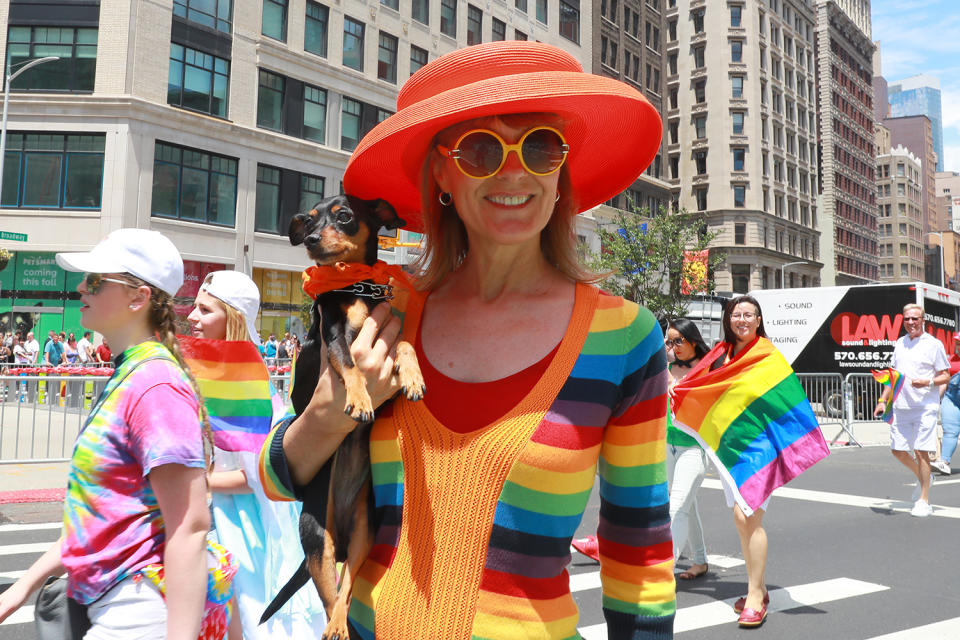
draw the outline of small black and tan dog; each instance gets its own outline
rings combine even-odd
[[[344,382],[347,397],[345,412],[360,423],[343,442],[313,480],[304,488],[300,533],[306,560],[265,610],[261,623],[270,617],[311,578],[318,591],[329,619],[323,640],[348,640],[347,615],[354,579],[373,543],[374,514],[370,483],[369,434],[375,411],[363,376],[352,359],[350,347],[372,308],[391,297],[391,286],[363,281],[317,295],[312,308],[312,323],[296,363],[291,399],[296,415],[302,414],[314,393],[322,367],[321,340],[327,347],[327,361]],[[309,212],[295,215],[288,228],[291,245],[304,245],[311,260],[319,267],[353,263],[372,265],[377,261],[377,236],[380,228],[397,229],[406,224],[385,200],[368,201],[340,194],[317,202]],[[421,400],[425,387],[412,345],[403,341],[397,344],[396,367],[402,392],[409,400]],[[338,590],[336,562],[345,563]]]

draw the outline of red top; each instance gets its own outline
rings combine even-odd
[[[955,354],[951,354],[948,361],[950,366],[949,367],[949,372],[951,377],[960,371],[960,358]]]
[[[542,377],[558,351],[559,344],[540,361],[510,376],[495,381],[471,383],[459,381],[449,377],[433,367],[424,354],[421,339],[418,331],[415,347],[427,391],[423,400],[427,408],[439,422],[457,433],[467,433],[483,427],[504,415],[524,398]]]

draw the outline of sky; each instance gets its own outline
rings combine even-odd
[[[943,167],[945,171],[960,172],[960,2],[956,0],[872,0],[872,36],[874,41],[879,41],[881,49],[882,74],[890,84],[907,77],[923,73],[937,77],[941,83],[944,157]]]

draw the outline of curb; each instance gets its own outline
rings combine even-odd
[[[56,489],[42,489],[30,490],[8,491],[0,491],[0,504],[27,503],[52,502],[62,502],[65,498],[65,488],[58,488]]]

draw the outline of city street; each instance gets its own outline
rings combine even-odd
[[[774,496],[764,523],[771,543],[767,574],[772,610],[764,626],[754,632],[738,629],[731,606],[734,600],[745,593],[745,569],[732,519],[715,476],[708,478],[699,496],[711,567],[707,577],[679,584],[676,636],[688,640],[740,638],[749,633],[782,640],[818,638],[844,640],[957,640],[960,636],[960,593],[957,589],[955,540],[960,513],[960,477],[939,477],[932,494],[935,515],[922,520],[909,516],[911,486],[906,471],[894,461],[886,446],[835,449],[830,457]],[[0,584],[8,584],[58,536],[59,504],[43,503],[31,505],[0,505]],[[585,640],[605,640],[598,564],[575,552],[570,568],[571,585],[581,610],[580,630]],[[0,640],[35,639],[31,610],[26,608],[0,626]],[[579,533],[584,536],[596,527],[599,501],[593,497]]]

